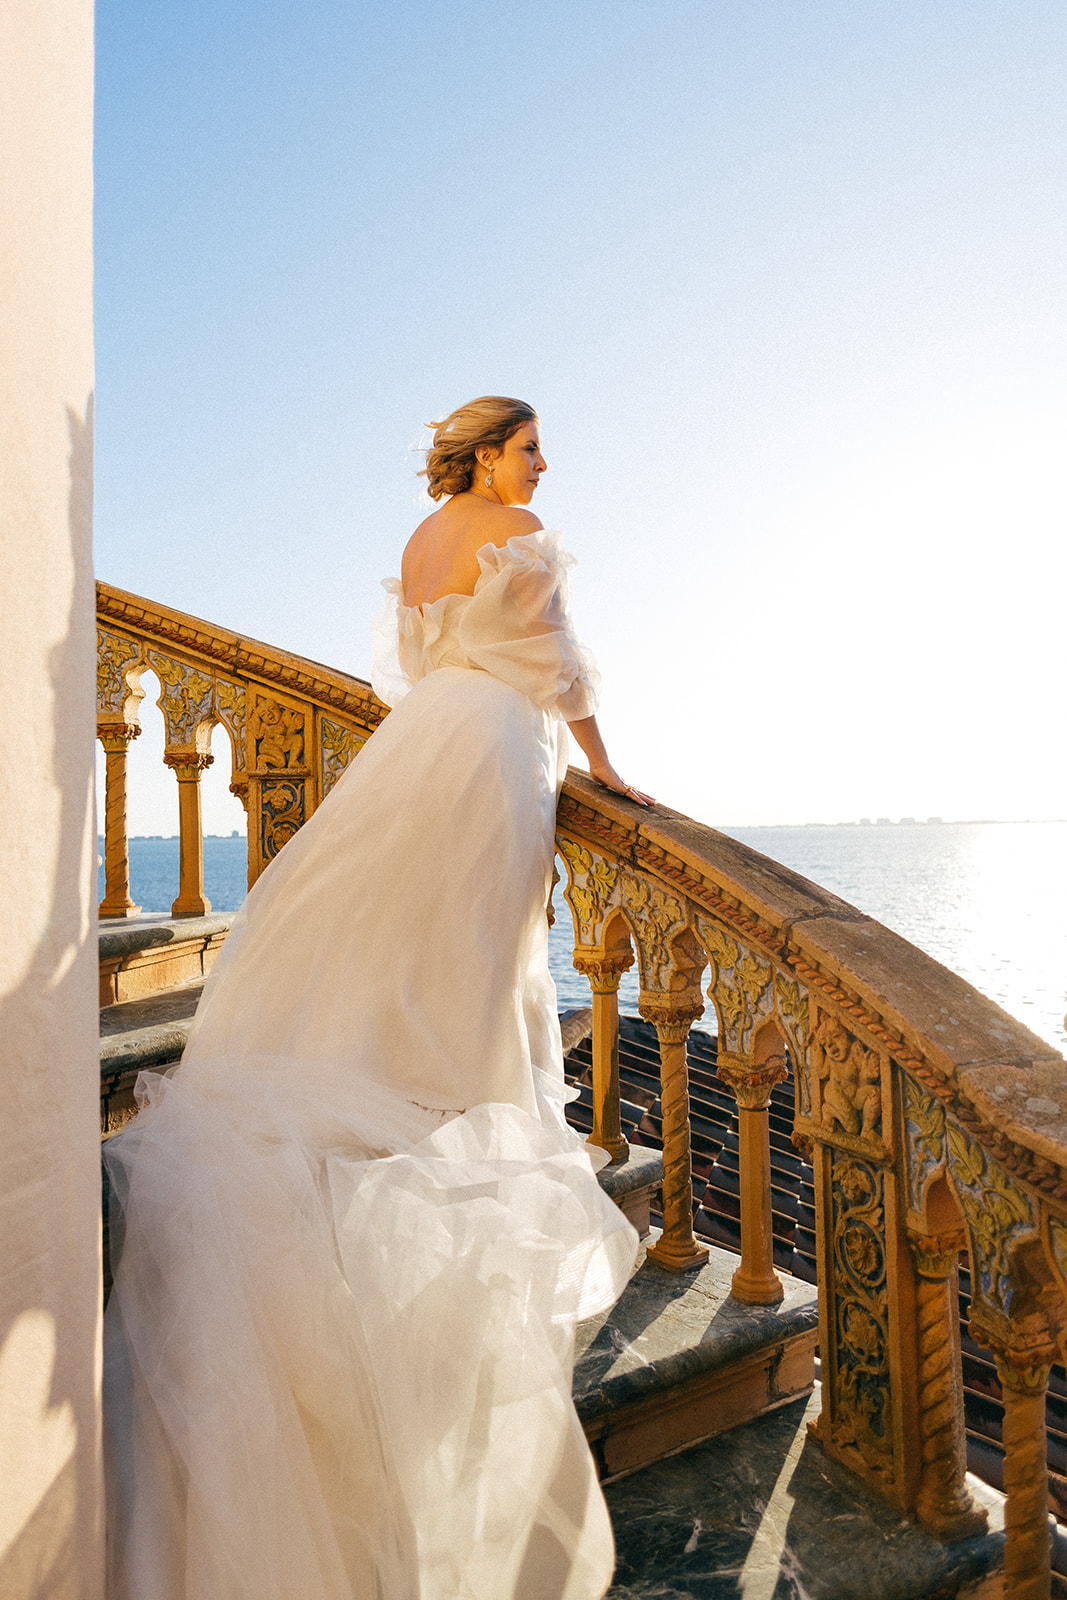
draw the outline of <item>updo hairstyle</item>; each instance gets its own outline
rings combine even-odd
[[[465,492],[471,488],[477,462],[476,451],[484,447],[499,453],[509,438],[526,424],[537,421],[537,414],[531,406],[516,399],[499,396],[484,396],[463,405],[441,421],[426,424],[434,429],[433,444],[427,453],[426,466],[419,474],[428,478],[427,492],[434,501]]]

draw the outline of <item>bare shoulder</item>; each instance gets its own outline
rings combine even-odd
[[[491,542],[499,547],[503,546],[512,538],[543,530],[544,525],[536,515],[527,509],[519,507],[502,506],[491,508],[491,515],[485,519],[484,530],[487,536],[484,542]]]
[[[412,559],[419,560],[428,550],[432,550],[443,541],[450,542],[450,525],[451,519],[445,516],[445,508],[440,508],[432,513],[419,524],[409,538],[405,547],[403,559],[406,566]]]
[[[523,508],[491,505],[474,495],[457,496],[426,518],[414,531],[403,553],[401,580],[406,605],[430,604],[445,594],[473,594],[480,575],[478,552],[490,544],[503,548],[511,538],[543,530],[541,520]]]

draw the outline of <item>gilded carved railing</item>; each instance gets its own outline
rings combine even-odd
[[[617,992],[620,975],[638,960],[641,1010],[660,1041],[664,1148],[663,1232],[649,1253],[671,1271],[695,1268],[707,1253],[693,1233],[686,1041],[706,984],[718,1021],[719,1071],[738,1099],[742,1250],[732,1289],[742,1301],[773,1304],[783,1292],[772,1261],[768,1103],[792,1059],[796,1088],[796,1139],[815,1167],[823,1410],[816,1429],[825,1449],[898,1507],[949,1539],[984,1525],[965,1484],[957,1272],[959,1250],[969,1250],[972,1287],[970,1333],[993,1350],[1004,1395],[1005,1593],[1014,1600],[1049,1595],[1050,1559],[1043,1401],[1051,1364],[1067,1355],[1067,1072],[1063,1058],[957,977],[852,906],[746,847],[663,807],[645,813],[572,771],[560,801],[557,834],[575,927],[575,964],[594,989],[594,1141],[618,1157],[627,1152],[619,1117]],[[212,726],[222,721],[232,741],[235,789],[248,804],[250,882],[314,808],[384,712],[364,683],[100,585],[100,736],[108,753],[105,915],[123,915],[130,906],[125,838],[124,753],[136,731],[141,675],[149,667],[160,677],[169,764],[180,783],[182,874],[175,915],[204,910],[197,787]]]
[[[98,582],[97,732],[106,753],[105,835],[105,896],[100,906],[101,917],[123,917],[139,910],[130,899],[126,818],[126,762],[129,745],[140,733],[138,708],[145,694],[140,682],[146,670],[155,673],[162,687],[158,704],[165,722],[164,762],[176,773],[179,801],[180,881],[173,916],[200,915],[211,908],[204,895],[200,778],[210,763],[211,730],[221,723],[228,736],[232,757],[231,791],[241,799],[248,815],[248,886],[317,807],[386,711],[362,680],[251,640]]]

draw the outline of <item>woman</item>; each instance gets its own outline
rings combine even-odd
[[[611,1582],[611,1531],[570,1396],[575,1323],[615,1300],[633,1263],[635,1235],[597,1186],[589,1150],[566,1126],[559,1028],[547,962],[546,905],[568,720],[597,779],[646,805],[610,766],[595,720],[595,673],[569,622],[569,556],[526,507],[545,468],[535,412],[515,400],[487,396],[438,423],[426,468],[431,496],[446,503],[416,529],[376,626],[375,688],[395,708],[333,791],[250,893],[207,984],[182,1064],[168,1076],[142,1075],[139,1118],[107,1147],[112,1186],[125,1218],[106,1336],[111,1600],[596,1600]]]

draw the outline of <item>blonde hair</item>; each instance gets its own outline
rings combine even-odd
[[[462,406],[440,421],[426,424],[435,430],[432,447],[428,450],[425,468],[418,474],[428,478],[427,492],[434,501],[470,490],[476,465],[476,450],[487,446],[499,454],[509,438],[526,424],[538,421],[537,414],[531,406],[516,399],[499,396],[484,396]]]

